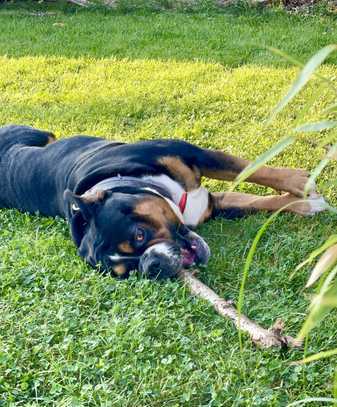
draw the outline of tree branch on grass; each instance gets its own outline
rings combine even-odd
[[[268,330],[258,325],[245,316],[241,314],[240,319],[237,310],[233,305],[231,301],[227,301],[218,296],[215,292],[195,277],[192,273],[185,270],[179,271],[179,277],[185,284],[193,294],[209,302],[221,316],[231,319],[236,327],[249,335],[254,344],[263,348],[275,347],[284,348],[294,348],[301,347],[302,342],[290,336],[283,335],[284,324],[281,320],[277,320],[275,324]]]
[[[89,0],[67,0],[68,2],[84,7],[94,6],[92,5],[96,4]],[[100,3],[103,5],[109,8],[113,8],[116,4],[116,0],[104,0]]]
[[[87,0],[68,0],[68,2],[84,7],[89,7],[91,4],[91,2]]]

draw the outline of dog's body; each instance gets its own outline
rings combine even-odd
[[[209,255],[208,247],[201,237],[189,229],[215,216],[232,214],[236,211],[257,210],[275,211],[287,204],[294,202],[287,210],[304,215],[315,213],[324,209],[324,200],[318,197],[302,202],[296,202],[303,192],[307,177],[306,171],[299,170],[261,167],[248,180],[289,194],[264,197],[237,193],[209,193],[200,184],[202,176],[223,180],[233,180],[250,162],[218,151],[203,149],[182,141],[165,140],[147,141],[131,144],[115,143],[88,136],[77,136],[55,142],[54,136],[50,133],[23,126],[8,126],[0,129],[0,207],[13,208],[49,216],[63,216],[69,221],[73,238],[81,256],[93,266],[100,263],[104,270],[111,270],[119,276],[127,276],[130,270],[138,268],[144,273],[153,277],[173,276],[181,267],[207,262]]]

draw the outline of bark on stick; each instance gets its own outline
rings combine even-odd
[[[263,348],[275,347],[284,348],[301,347],[302,342],[290,336],[283,335],[284,323],[280,320],[276,321],[272,328],[266,329],[260,326],[245,316],[241,314],[240,319],[236,308],[233,305],[231,301],[227,301],[218,296],[214,291],[194,276],[191,272],[185,270],[179,271],[179,277],[185,284],[193,294],[209,302],[220,315],[233,321],[234,325],[239,329],[239,324],[241,330],[249,335],[254,344]]]

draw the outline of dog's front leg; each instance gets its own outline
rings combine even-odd
[[[316,196],[304,200],[288,193],[280,195],[260,196],[249,194],[233,192],[226,192],[222,193],[211,193],[213,206],[212,213],[212,217],[223,216],[227,217],[231,210],[235,216],[235,210],[239,210],[239,216],[249,212],[262,211],[275,212],[284,207],[284,211],[291,212],[304,216],[309,216],[322,211],[326,210],[326,202],[322,197]]]

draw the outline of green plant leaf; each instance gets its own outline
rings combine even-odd
[[[316,354],[310,356],[298,361],[291,363],[294,364],[304,364],[319,360],[333,356],[337,355],[337,348],[331,350],[320,352]]]
[[[306,284],[305,288],[307,288],[313,285],[324,273],[329,271],[337,262],[337,245],[334,245],[326,250],[326,251],[321,257],[316,265],[312,271],[307,283]]]
[[[273,158],[277,155],[284,150],[296,140],[296,136],[287,136],[281,140],[267,151],[260,155],[255,161],[250,164],[238,175],[233,184],[230,190],[233,191],[236,187],[236,186],[242,182]]]
[[[307,63],[306,63],[289,91],[273,110],[268,120],[269,123],[274,119],[279,112],[283,110],[286,105],[298,94],[307,83],[314,72],[324,61],[329,55],[337,49],[337,45],[333,44],[325,47],[319,50],[316,54],[311,57]]]
[[[328,192],[331,188],[336,186],[337,184],[337,178],[333,178],[333,179],[328,180],[320,184],[320,190],[323,195]]]
[[[249,250],[244,266],[241,281],[239,293],[237,309],[238,313],[238,330],[240,350],[242,352],[243,348],[242,339],[242,333],[240,327],[240,319],[242,311],[244,300],[244,294],[246,282],[248,278],[249,271],[259,242],[265,232],[269,226],[280,213],[285,209],[289,207],[295,203],[293,202],[284,206],[271,215],[262,226],[261,226],[256,235]],[[295,202],[303,202],[304,200],[299,199],[299,200]]]
[[[270,51],[277,55],[281,56],[281,57],[289,62],[302,68],[304,67],[304,64],[295,58],[280,50],[276,48],[272,47],[267,47]],[[332,90],[337,96],[337,90],[334,85],[335,84],[331,81],[332,80],[321,75],[317,72],[316,71],[312,73],[315,76],[327,85],[330,90]]]
[[[333,403],[333,404],[337,402],[337,400],[336,398],[318,397],[312,397],[304,399],[297,401],[296,401],[287,405],[286,407],[298,406],[299,405],[310,403],[318,402]]]
[[[313,123],[308,123],[295,128],[293,131],[296,132],[318,132],[324,130],[328,130],[337,127],[337,121],[330,121],[326,120],[326,121],[317,122]]]
[[[337,265],[330,271],[323,284],[318,295],[314,297],[310,305],[310,310],[309,314],[304,323],[297,337],[298,340],[303,340],[312,329],[319,324],[320,321],[330,312],[333,307],[328,305],[324,304],[324,297],[337,296],[337,281],[335,281],[333,285],[332,282],[335,277],[337,273]]]
[[[328,306],[335,307],[333,308],[337,307],[337,297],[327,296],[325,296],[322,301],[323,304]]]
[[[337,110],[337,103],[334,103],[323,110],[322,113],[329,113],[334,111]]]
[[[334,130],[324,137],[322,141],[320,141],[317,145],[317,147],[327,147],[327,146],[336,142],[337,138],[337,132]]]
[[[306,196],[311,189],[314,184],[315,186],[315,182],[318,177],[324,169],[332,159],[335,159],[335,155],[337,154],[337,143],[335,143],[329,150],[325,158],[324,157],[312,172],[305,186],[304,191],[304,195]]]
[[[337,234],[329,237],[323,245],[316,249],[310,254],[306,260],[301,263],[296,267],[295,271],[297,271],[306,265],[312,263],[312,262],[315,258],[321,254],[330,247],[336,243],[337,243]]]

